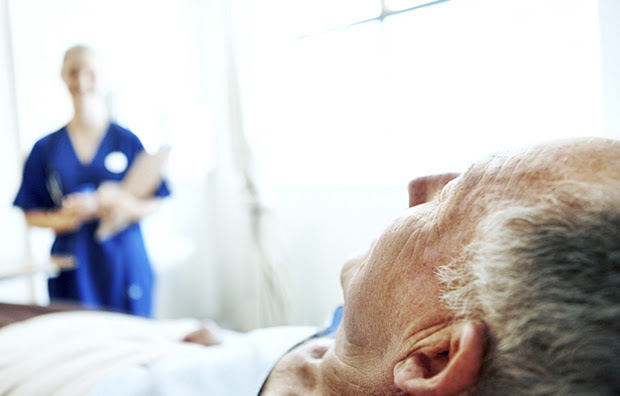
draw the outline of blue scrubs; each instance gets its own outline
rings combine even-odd
[[[77,268],[61,272],[58,276],[47,281],[51,300],[75,301],[89,306],[98,307],[143,316],[150,316],[152,308],[152,298],[154,278],[139,224],[135,223],[101,243],[94,237],[99,221],[84,223],[77,231],[57,235],[51,249],[52,255],[75,255]],[[21,185],[13,204],[24,210],[53,210],[59,208],[63,196],[75,192],[93,191],[104,181],[120,181],[144,147],[136,135],[115,123],[111,123],[91,163],[83,165],[77,157],[65,127],[37,141],[26,161]],[[155,194],[160,197],[171,195],[167,185],[163,180]]]

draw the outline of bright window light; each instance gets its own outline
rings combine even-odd
[[[414,176],[445,171],[462,171],[472,161],[489,152],[555,138],[604,134],[597,4],[589,0],[524,0],[509,2],[482,0],[452,0],[409,11],[378,20],[303,38],[282,51],[285,59],[278,70],[282,86],[271,89],[280,95],[251,105],[263,108],[263,117],[274,119],[269,129],[256,131],[257,148],[274,183],[282,187],[332,187],[404,185]]]
[[[304,36],[347,26],[351,24],[377,17],[381,14],[381,4],[379,0],[295,0],[293,1],[288,1],[286,7],[291,11],[287,16],[292,18],[296,22],[294,26],[295,32],[297,36]]]
[[[385,8],[389,11],[400,11],[429,4],[441,1],[448,1],[446,0],[384,0]]]

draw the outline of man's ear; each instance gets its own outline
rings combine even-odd
[[[472,388],[477,382],[485,352],[485,328],[481,323],[473,321],[467,321],[456,324],[450,334],[449,346],[447,351],[429,356],[423,353],[413,354],[396,365],[394,369],[394,377],[395,385],[402,390],[413,395],[422,396],[429,395],[456,395]]]

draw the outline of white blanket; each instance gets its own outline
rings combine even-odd
[[[282,354],[295,344],[316,331],[316,327],[282,327],[256,330],[249,333],[224,332],[222,345],[209,347],[179,342],[187,333],[198,328],[200,321],[192,319],[157,321],[122,315],[94,312],[67,312],[44,315],[0,328],[0,395],[9,396],[84,396],[147,396],[236,395],[256,395],[262,381]]]

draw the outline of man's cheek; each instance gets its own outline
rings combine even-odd
[[[369,319],[365,317],[365,314],[363,308],[365,299],[363,293],[360,293],[359,289],[354,282],[350,282],[347,291],[344,306],[342,329],[346,337],[347,341],[356,344],[363,342],[360,335],[364,333],[364,324]]]
[[[348,342],[360,346],[368,345],[369,340],[373,340],[376,335],[378,328],[382,326],[385,308],[385,304],[381,303],[380,299],[372,289],[366,288],[367,284],[361,284],[357,282],[358,278],[356,276],[350,284],[348,291],[348,297],[345,301],[344,307],[343,328]]]

